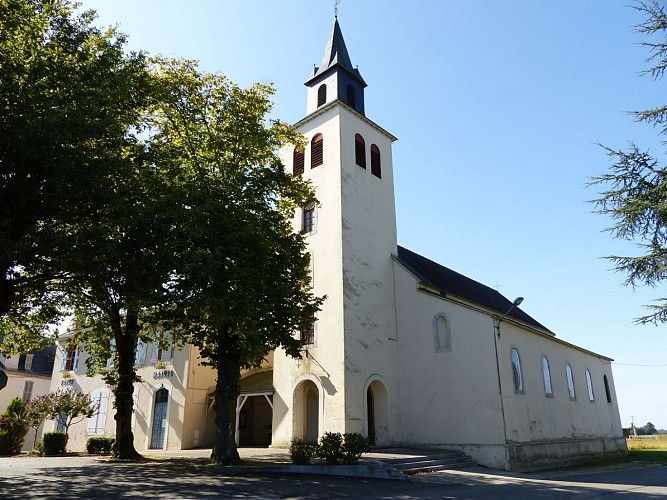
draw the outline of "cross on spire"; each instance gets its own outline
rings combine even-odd
[[[335,0],[334,11],[335,16],[337,19],[338,11],[338,5],[339,5],[341,0]]]

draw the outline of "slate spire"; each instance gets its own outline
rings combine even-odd
[[[314,68],[312,75],[305,84],[309,89],[307,113],[310,113],[330,102],[338,100],[343,102],[364,116],[364,89],[367,85],[363,79],[358,69],[353,67],[342,33],[337,17],[335,17],[333,27],[329,36],[320,66]]]
[[[312,80],[326,72],[337,65],[348,72],[360,82],[365,88],[366,84],[357,68],[353,67],[351,61],[342,33],[337,17],[334,19],[334,24],[326,46],[320,66],[315,68],[313,75],[307,84]]]

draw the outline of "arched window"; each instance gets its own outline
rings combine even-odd
[[[347,103],[354,109],[356,109],[356,99],[354,87],[350,84],[348,84],[347,87]]]
[[[589,401],[593,401],[595,400],[591,376],[590,372],[587,368],[585,371],[588,393]]]
[[[370,149],[371,157],[371,171],[372,175],[377,176],[375,177],[381,178],[381,164],[380,151],[378,147],[374,144],[372,144]]]
[[[366,170],[365,142],[363,138],[360,134],[355,134],[355,156],[356,164]]]
[[[299,175],[303,174],[304,170],[304,163],[305,155],[303,151],[299,151],[295,148],[293,155],[293,175]]]
[[[326,84],[322,84],[318,89],[317,106],[318,107],[319,107],[325,104],[327,99],[327,93]]]
[[[612,401],[610,389],[607,376],[605,374],[603,379],[606,393],[606,395],[608,403],[612,403]]]
[[[519,354],[516,348],[512,348],[511,352],[512,372],[514,388],[516,392],[523,392],[524,389],[522,373],[521,363]]]
[[[553,396],[553,391],[551,381],[549,363],[547,357],[543,355],[542,358],[542,368],[543,372],[544,384],[545,395],[549,396]]]
[[[436,352],[440,352],[451,351],[451,333],[449,321],[447,317],[443,313],[439,313],[434,318],[433,322],[434,344]]]
[[[322,134],[316,134],[313,138],[311,142],[311,169],[323,164],[323,138]]]
[[[569,396],[571,400],[575,400],[576,396],[573,376],[572,371],[570,364],[566,364],[566,372],[567,384]]]

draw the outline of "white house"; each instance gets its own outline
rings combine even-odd
[[[336,19],[321,64],[307,81],[307,115],[294,126],[309,142],[304,152],[289,148],[282,152],[285,169],[313,182],[320,204],[296,211],[293,229],[305,232],[311,257],[314,293],[328,296],[310,331],[302,332],[306,357],[297,361],[276,350],[261,369],[243,372],[237,408],[237,443],[285,447],[293,436],[315,440],[325,432],[359,432],[369,437],[374,445],[459,449],[481,464],[515,471],[626,453],[609,358],[559,340],[553,333],[495,290],[397,245],[393,180],[392,145],[396,138],[364,115],[364,79],[352,64]],[[138,449],[210,446],[213,437],[211,397],[216,379],[211,369],[199,366],[196,348],[158,354],[152,346],[139,345],[136,362],[142,382],[135,384],[135,445]],[[60,349],[54,370],[53,387],[68,385],[95,395],[104,411],[72,431],[71,445],[83,447],[87,434],[113,434],[113,419],[108,418],[110,392],[99,378],[87,378],[74,353]]]

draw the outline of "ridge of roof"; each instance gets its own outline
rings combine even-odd
[[[425,284],[441,291],[446,295],[456,296],[506,316],[553,334],[550,330],[517,307],[513,307],[513,302],[506,298],[495,289],[476,281],[440,264],[398,245],[397,260],[409,270],[417,279]]]

